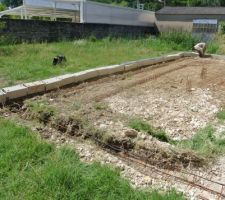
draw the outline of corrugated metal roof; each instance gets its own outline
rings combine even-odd
[[[214,19],[195,19],[197,20],[193,20],[193,24],[210,24],[217,25],[218,24],[218,20]]]
[[[175,15],[179,14],[190,15],[194,14],[199,15],[197,14],[204,15],[225,15],[225,7],[165,7],[155,13],[159,15],[161,14],[164,15],[164,14],[169,15]]]

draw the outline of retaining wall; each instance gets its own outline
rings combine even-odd
[[[184,52],[176,54],[164,56],[156,58],[143,59],[141,60],[124,63],[118,65],[114,65],[110,66],[97,68],[84,71],[76,73],[63,75],[52,78],[34,82],[22,84],[17,85],[0,89],[0,104],[3,105],[8,102],[16,100],[16,99],[29,97],[31,95],[39,95],[37,94],[48,92],[52,90],[56,90],[69,85],[76,84],[93,79],[101,78],[101,77],[113,74],[122,73],[132,70],[136,70],[144,67],[154,65],[159,63],[171,61],[184,57],[195,57],[199,55],[191,52]],[[217,55],[212,55],[218,59],[225,59],[225,58]]]
[[[35,42],[47,41],[50,42],[64,40],[68,40],[86,38],[90,36],[94,36],[97,38],[101,38],[109,36],[116,37],[138,37],[153,34],[158,34],[157,29],[155,25],[149,26],[137,26],[121,25],[89,23],[78,23],[62,22],[54,21],[32,20],[26,20],[4,19],[0,19],[0,35],[10,37],[20,42],[22,41]]]

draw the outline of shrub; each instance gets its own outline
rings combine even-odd
[[[200,38],[194,37],[191,33],[180,31],[171,31],[169,32],[161,33],[159,37],[160,39],[161,40],[166,42],[171,45],[175,45],[173,44],[180,46],[180,48],[183,48],[188,50],[192,49],[193,46],[200,41]]]

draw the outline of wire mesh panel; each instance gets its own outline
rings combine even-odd
[[[218,29],[218,21],[215,19],[195,19],[197,20],[193,20],[193,33],[216,33]]]
[[[195,19],[197,20],[193,20],[193,35],[199,37],[204,41],[206,42],[212,40],[215,36],[218,30],[218,20],[216,19]]]

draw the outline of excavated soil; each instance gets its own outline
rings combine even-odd
[[[216,120],[216,114],[225,104],[225,61],[215,60],[208,58],[184,58],[172,62],[159,64],[134,71],[118,75],[114,75],[90,82],[80,84],[80,85],[53,92],[26,100],[21,104],[16,104],[6,107],[3,113],[6,117],[10,117],[27,124],[40,133],[45,138],[58,144],[63,144],[67,141],[73,145],[78,138],[85,142],[90,141],[94,141],[97,145],[102,146],[102,143],[113,146],[138,155],[154,166],[166,169],[178,171],[182,169],[196,169],[200,167],[204,167],[207,162],[204,158],[190,151],[177,149],[174,145],[161,141],[143,132],[137,132],[129,127],[129,120],[136,118],[142,119],[151,124],[155,129],[165,131],[171,139],[176,140],[190,139],[200,129],[204,127],[208,124]],[[82,149],[77,148],[84,158],[97,157],[83,154]],[[218,127],[220,133],[224,133],[225,127],[221,123]],[[218,168],[221,168],[224,159],[220,159]],[[147,185],[152,184],[152,180],[148,177]],[[131,180],[136,186],[140,185],[131,178]],[[146,177],[139,176],[145,181]],[[108,147],[103,145],[103,149]],[[96,147],[92,147],[92,150],[96,149]],[[101,162],[101,158],[96,159]],[[137,172],[133,172],[135,177]]]

